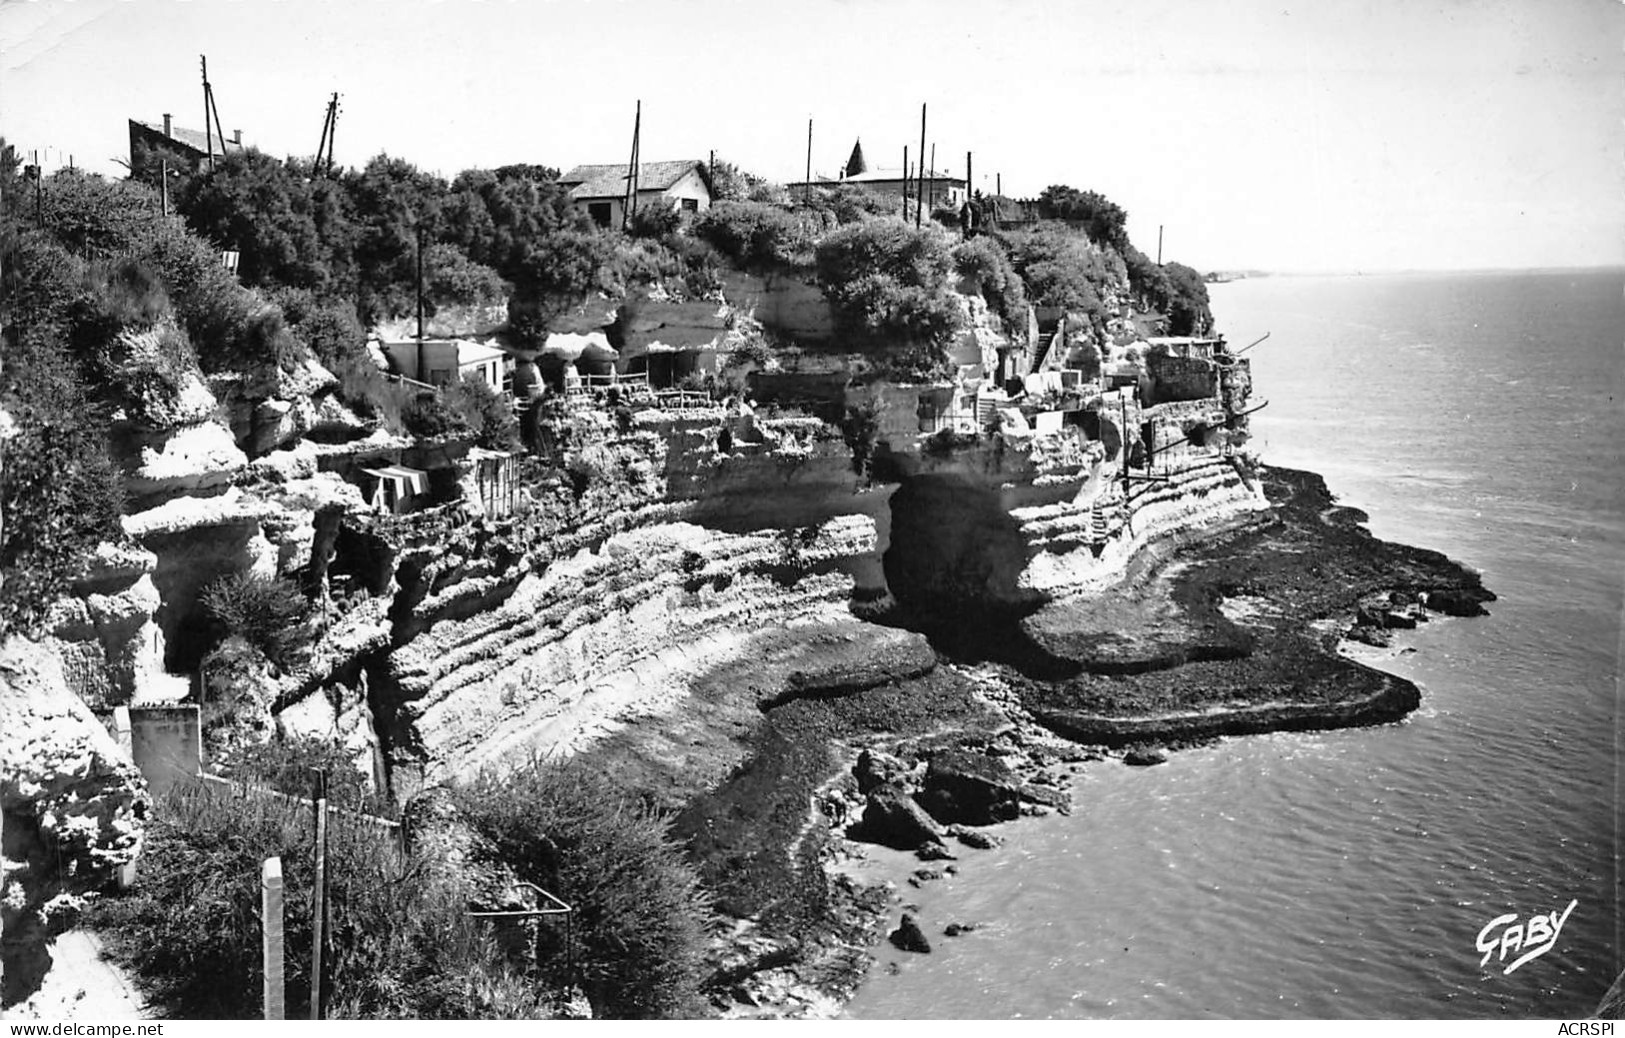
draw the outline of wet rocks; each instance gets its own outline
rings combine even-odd
[[[963,825],[956,824],[948,827],[947,834],[953,836],[966,846],[977,849],[990,849],[1000,846],[1003,842],[1003,838],[989,832]]]
[[[881,786],[888,785],[900,785],[910,771],[906,764],[894,756],[876,750],[865,749],[860,754],[853,771],[860,792],[866,794]]]
[[[1158,747],[1139,746],[1128,749],[1123,758],[1125,764],[1138,767],[1152,766],[1166,762],[1168,758],[1167,752]]]
[[[1055,810],[1069,815],[1071,807],[1071,796],[1068,790],[1044,784],[1028,783],[1021,787],[1020,798],[1024,804],[1036,805]]]
[[[943,878],[945,872],[941,869],[929,868],[922,868],[914,870],[908,881],[911,886],[920,887],[931,881]]]
[[[939,840],[933,840],[920,846],[916,851],[916,857],[923,861],[942,860],[954,860],[955,856],[950,852],[944,843]]]
[[[891,932],[888,939],[898,950],[928,954],[932,950],[928,940],[913,916],[905,912],[898,927]]]
[[[868,795],[862,817],[849,834],[855,839],[876,843],[902,850],[914,850],[930,844],[940,845],[940,829],[933,819],[911,797],[896,786],[886,785],[874,788]]]
[[[1479,587],[1474,588],[1433,590],[1427,594],[1426,606],[1430,609],[1455,617],[1471,617],[1488,615],[1482,603],[1487,600],[1493,600],[1494,595]]]
[[[1019,817],[1022,781],[1004,762],[996,758],[964,750],[951,749],[938,752],[930,761],[918,799],[932,817],[946,824],[986,825]]]

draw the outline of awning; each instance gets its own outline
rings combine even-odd
[[[590,360],[613,360],[619,356],[618,352],[608,344],[607,338],[601,331],[584,334],[564,333],[551,333],[541,351],[542,355],[556,358],[566,363],[572,363],[584,357]]]
[[[400,466],[386,466],[378,469],[362,468],[363,472],[381,480],[390,480],[410,489],[413,494],[424,493],[427,489],[427,472]]]

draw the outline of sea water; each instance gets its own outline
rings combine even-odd
[[[1010,824],[1003,848],[964,853],[960,874],[910,891],[936,950],[912,956],[879,945],[872,975],[847,1009],[851,1017],[1552,1017],[1591,1013],[1621,967],[1617,702],[1625,562],[1623,280],[1621,271],[1253,279],[1212,287],[1213,311],[1234,349],[1272,333],[1251,351],[1256,399],[1270,402],[1251,422],[1264,461],[1321,472],[1341,501],[1369,512],[1376,536],[1439,550],[1478,570],[1498,597],[1488,618],[1437,620],[1405,635],[1408,651],[1378,663],[1422,687],[1423,707],[1403,723],[1361,730],[1232,738],[1143,770],[1109,761],[1088,765],[1076,782],[1073,814]],[[1506,922],[1488,932],[1497,943],[1486,964],[1479,937],[1494,919],[1562,913],[1574,903],[1551,950],[1506,973],[1524,948],[1501,953]],[[967,936],[938,937],[949,921],[985,924]]]

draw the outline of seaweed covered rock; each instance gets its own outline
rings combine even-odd
[[[985,825],[1019,817],[1023,782],[1001,759],[963,750],[944,750],[931,758],[918,801],[932,817],[943,824]]]
[[[851,831],[852,838],[876,843],[902,850],[913,850],[925,845],[939,841],[940,830],[929,815],[904,792],[894,786],[880,786],[869,793],[861,820]]]
[[[868,794],[879,787],[891,785],[900,786],[903,780],[909,774],[909,769],[905,763],[894,756],[872,749],[864,749],[860,754],[853,770],[860,793]]]
[[[905,913],[898,927],[891,932],[889,939],[898,950],[927,954],[931,952],[931,945],[913,916]]]

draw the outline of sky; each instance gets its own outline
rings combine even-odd
[[[223,128],[274,156],[314,154],[329,93],[341,94],[336,161],[355,167],[382,151],[443,174],[522,161],[555,166],[626,161],[636,103],[642,100],[642,155],[646,160],[718,157],[780,182],[802,178],[811,118],[813,172],[835,173],[860,137],[871,166],[900,166],[904,145],[918,158],[922,102],[937,168],[962,174],[971,150],[975,187],[1028,197],[1057,182],[1099,191],[1128,211],[1130,237],[1150,254],[1163,226],[1166,257],[1204,269],[1323,271],[1625,265],[1625,4],[1615,0],[796,0],[7,0],[0,2],[0,134],[19,148],[110,175],[123,175],[129,118],[203,129],[199,55],[206,55]]]

